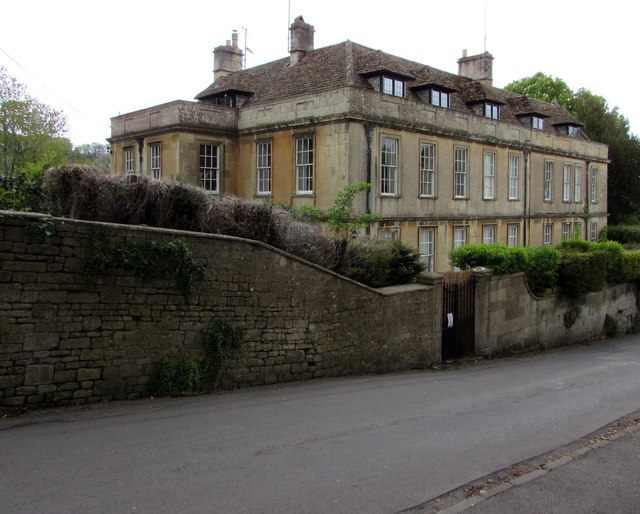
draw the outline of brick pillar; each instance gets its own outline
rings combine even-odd
[[[443,308],[443,294],[444,276],[437,273],[425,272],[418,275],[416,281],[422,284],[432,286],[434,290],[432,298],[433,299],[431,324],[428,328],[431,332],[431,349],[430,347],[431,363],[436,364],[442,362],[442,330]]]
[[[474,268],[472,271],[474,276],[475,284],[474,313],[475,321],[475,354],[487,356],[492,354],[495,349],[495,344],[492,344],[489,333],[490,329],[489,317],[490,305],[490,284],[493,270],[485,268]]]

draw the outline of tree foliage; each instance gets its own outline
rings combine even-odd
[[[94,142],[94,143],[79,145],[73,148],[70,160],[75,164],[81,164],[92,165],[103,171],[108,172],[110,171],[110,165],[111,157],[109,151],[109,147],[106,145]]]
[[[62,112],[54,109],[30,96],[25,86],[8,74],[5,68],[0,67],[0,170],[3,176],[12,177],[16,172],[33,171],[34,166],[41,168],[51,165],[62,164],[61,160],[66,152],[68,156],[69,142],[62,137],[66,131],[66,119]]]
[[[552,77],[539,72],[533,76],[512,82],[505,87],[506,89],[548,102],[556,101],[584,123],[584,130],[590,139],[608,144],[610,164],[608,170],[608,203],[611,223],[618,223],[628,220],[636,221],[640,215],[640,138],[630,133],[629,121],[619,112],[618,107],[610,108],[605,98],[593,94],[590,90],[583,89],[573,92],[562,79]]]

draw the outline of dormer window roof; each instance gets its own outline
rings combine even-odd
[[[385,69],[379,69],[361,73],[361,75],[368,79],[369,82],[375,90],[379,91],[385,94],[400,97],[406,97],[406,84],[409,80],[413,80],[415,77]]]
[[[217,92],[201,99],[203,103],[233,107],[241,107],[252,94],[251,92],[234,89],[229,89],[223,91]]]
[[[426,84],[420,84],[411,88],[421,100],[436,106],[447,108],[451,107],[451,93],[458,91],[450,87],[435,83],[428,83]]]

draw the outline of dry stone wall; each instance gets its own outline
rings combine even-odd
[[[113,399],[131,399],[145,395],[154,364],[161,358],[195,358],[201,355],[200,331],[216,318],[224,318],[243,329],[245,342],[221,379],[226,386],[254,385],[348,374],[383,372],[427,367],[440,360],[440,288],[421,283],[373,290],[260,243],[228,237],[52,218],[37,214],[0,212],[0,406],[82,403]],[[207,268],[190,304],[172,279],[144,280],[125,269],[115,270],[107,276],[88,279],[83,270],[92,237],[98,232],[121,242],[182,240]]]

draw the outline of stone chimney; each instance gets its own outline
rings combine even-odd
[[[295,17],[295,19],[290,28],[290,61],[291,65],[296,64],[304,55],[306,52],[314,51],[314,25],[306,24],[302,16]]]
[[[481,82],[489,86],[493,86],[492,71],[492,65],[493,57],[488,51],[478,55],[468,56],[466,48],[463,52],[463,56],[458,60],[459,70],[458,74]]]
[[[214,49],[214,81],[233,72],[242,70],[242,63],[243,53],[238,47],[238,36],[237,31],[233,31],[231,41],[227,40],[225,46],[219,46]]]

